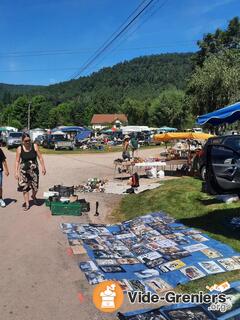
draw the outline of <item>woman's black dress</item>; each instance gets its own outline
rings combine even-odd
[[[38,191],[39,181],[39,171],[37,157],[37,153],[34,148],[34,145],[31,145],[31,150],[27,152],[23,150],[25,149],[21,145],[20,162],[20,171],[18,185],[18,191],[23,192],[27,192],[31,190],[32,190],[36,193]]]

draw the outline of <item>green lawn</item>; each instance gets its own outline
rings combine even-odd
[[[213,198],[201,192],[201,181],[197,179],[186,177],[176,179],[164,182],[162,186],[157,189],[137,195],[129,195],[123,198],[119,208],[113,212],[113,219],[119,221],[130,219],[144,214],[162,210],[174,217],[178,219],[184,224],[188,226],[200,229],[205,233],[212,237],[233,247],[235,250],[240,251],[240,232],[234,231],[227,226],[227,221],[234,216],[240,216],[239,203],[231,204],[228,205],[217,201]],[[222,281],[226,279],[230,281],[240,279],[240,270],[223,274],[211,276],[201,279],[179,287],[178,290],[186,292],[190,292],[204,290],[207,285]]]
[[[115,152],[121,152],[122,150],[122,146],[104,146],[104,149],[102,150],[88,149],[84,150],[80,149],[70,150],[59,150],[47,149],[40,147],[40,150],[42,154],[51,154],[55,155],[72,154],[90,154],[95,153],[97,154]],[[139,149],[143,150],[144,149],[148,149],[159,148],[159,146],[143,146]],[[14,148],[12,149],[8,150],[16,153],[16,149]]]
[[[98,153],[105,153],[114,152],[118,152],[122,150],[122,147],[120,146],[114,147],[110,147],[104,146],[104,149],[102,150],[88,149],[84,150],[80,149],[68,150],[59,150],[47,149],[40,147],[42,154],[51,154],[55,155],[70,154],[81,154]]]

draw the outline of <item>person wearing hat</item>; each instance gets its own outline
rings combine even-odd
[[[131,156],[130,158],[129,146],[130,148],[130,138],[127,134],[124,138],[123,144],[123,148],[122,157],[124,160],[130,160]]]

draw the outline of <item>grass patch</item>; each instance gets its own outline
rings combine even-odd
[[[122,152],[122,146],[104,146],[103,150],[88,149],[86,150],[79,149],[69,150],[62,150],[46,149],[42,147],[40,147],[40,150],[42,154],[54,155],[73,154],[102,154],[107,153]],[[147,149],[151,149],[160,148],[160,146],[143,146],[139,149],[142,150]],[[9,151],[14,152],[16,152],[16,148],[11,148],[13,149],[9,149]]]
[[[128,220],[147,213],[156,212],[161,210],[178,219],[184,224],[188,226],[200,229],[211,237],[224,243],[234,248],[235,250],[240,251],[240,235],[239,231],[235,231],[227,227],[227,223],[233,216],[240,216],[239,203],[227,204],[216,201],[213,197],[207,195],[201,192],[201,181],[193,178],[185,177],[183,178],[166,181],[162,186],[157,189],[136,195],[129,195],[123,198],[119,207],[114,211],[113,215],[114,221]],[[224,279],[231,281],[240,279],[240,271],[226,272],[224,276],[220,274],[203,278],[183,286],[179,286],[178,290],[182,290],[185,292],[190,292],[204,290],[206,285],[213,284],[216,282],[220,282]]]
[[[85,150],[80,149],[68,150],[59,150],[47,149],[40,147],[41,153],[44,154],[62,155],[65,154],[97,154],[115,152],[119,152],[123,149],[120,147],[110,147],[104,146],[104,149],[102,150],[89,149]]]

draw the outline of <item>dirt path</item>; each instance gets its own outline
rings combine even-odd
[[[64,222],[105,222],[106,217],[120,200],[120,196],[92,194],[87,196],[92,205],[92,209],[89,215],[85,215],[81,217],[52,217],[49,211],[45,206],[33,207],[27,213],[22,210],[22,197],[16,190],[16,182],[13,176],[15,154],[4,150],[7,156],[11,173],[10,177],[4,180],[4,194],[7,199],[8,206],[4,209],[0,209],[1,220],[0,227],[0,250],[1,254],[0,273],[0,294],[1,298],[0,307],[1,319],[8,320],[84,320],[89,319],[93,320],[110,319],[115,317],[101,314],[96,310],[91,301],[91,288],[88,284],[83,274],[78,267],[79,258],[68,256],[67,251],[67,241],[59,229],[59,223]],[[85,181],[90,177],[113,177],[113,160],[121,155],[116,153],[100,154],[44,156],[48,173],[46,177],[41,177],[39,196],[52,185],[62,183],[66,185],[75,185]],[[100,217],[94,220],[94,204],[97,199],[100,203]],[[159,150],[144,150],[139,153],[144,156],[156,155]],[[84,299],[80,302],[78,298],[79,293],[83,294]]]

